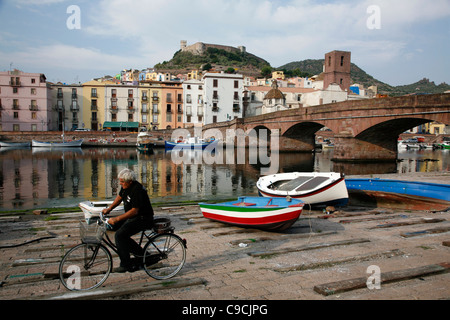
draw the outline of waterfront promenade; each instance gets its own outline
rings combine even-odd
[[[433,300],[450,298],[450,247],[450,210],[437,212],[427,211],[406,211],[381,208],[347,207],[330,215],[305,209],[300,219],[286,233],[274,233],[229,226],[203,218],[198,206],[180,206],[155,208],[156,215],[170,217],[178,235],[187,239],[188,247],[186,265],[176,277],[167,281],[159,281],[149,278],[144,271],[121,274],[112,274],[100,289],[75,295],[62,287],[57,278],[58,264],[64,252],[79,241],[78,224],[83,217],[81,212],[36,215],[4,214],[0,215],[0,300],[27,299],[35,300],[98,299],[163,300],[330,300],[370,299],[381,300]],[[370,266],[379,268],[381,283],[379,289],[367,287],[367,281],[372,274]],[[436,182],[448,181],[449,173],[436,173],[415,177],[419,179]],[[22,245],[27,241],[51,235],[53,238]]]

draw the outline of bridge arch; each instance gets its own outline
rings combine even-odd
[[[324,124],[318,122],[310,121],[306,121],[304,122],[300,122],[293,125],[288,128],[280,134],[280,146],[282,146],[284,151],[301,151],[310,152],[314,150],[315,144],[315,133],[325,126]]]
[[[366,129],[355,136],[356,139],[371,143],[380,147],[388,149],[395,152],[397,151],[397,141],[400,134],[408,130],[428,122],[432,122],[433,120],[424,119],[420,118],[412,118],[407,117],[403,118],[393,119],[381,122]]]

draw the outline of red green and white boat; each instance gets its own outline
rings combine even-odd
[[[232,201],[214,204],[204,203],[199,203],[200,208],[204,217],[213,220],[242,227],[254,228],[275,231],[282,231],[292,226],[301,214],[304,203],[300,199],[282,198],[252,197],[240,197],[236,200]]]

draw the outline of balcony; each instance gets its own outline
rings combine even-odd
[[[57,99],[63,99],[63,93],[62,92],[58,92],[57,95]]]
[[[56,105],[54,109],[54,110],[59,111],[64,111],[65,109],[64,105]]]
[[[141,113],[145,113],[145,114],[149,113],[149,109],[145,108],[146,109],[142,109],[141,112]]]
[[[70,107],[70,111],[75,111],[75,112],[80,110],[80,107],[76,104],[72,104]]]
[[[127,107],[127,112],[129,113],[133,113],[137,110],[133,107]]]
[[[91,111],[98,111],[97,105],[91,105]]]
[[[159,109],[155,108],[152,110],[153,114],[159,114]]]
[[[144,101],[148,101],[148,97],[144,95],[144,96],[141,97],[141,100]]]
[[[152,99],[154,102],[158,102],[159,101],[159,97],[155,96],[153,96]]]
[[[98,97],[96,92],[92,92],[91,94],[91,98],[97,98]]]
[[[36,105],[29,105],[29,110],[32,111],[38,111],[38,106]]]
[[[96,118],[91,118],[90,121],[91,119],[91,123],[98,123],[98,119]]]
[[[212,109],[213,112],[218,112],[219,111],[219,107],[215,106],[213,106]]]
[[[9,82],[10,86],[16,87],[20,87],[21,85],[21,81],[17,80],[15,81],[11,81]]]
[[[213,95],[212,100],[212,102],[218,102],[219,98],[219,96],[217,95]]]
[[[116,106],[110,106],[110,108],[109,108],[111,113],[113,114],[117,114],[119,112],[119,108]]]
[[[18,105],[13,105],[12,108],[14,110],[20,110],[20,106]]]

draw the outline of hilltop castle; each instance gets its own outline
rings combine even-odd
[[[237,48],[229,46],[218,45],[214,44],[207,44],[200,42],[198,42],[192,45],[188,46],[187,47],[187,42],[186,40],[182,40],[181,39],[180,44],[181,51],[186,52],[184,51],[190,52],[195,55],[201,55],[205,54],[208,48],[211,48],[222,49],[229,52],[238,52],[245,53],[246,51],[246,47],[244,46],[238,46]]]

